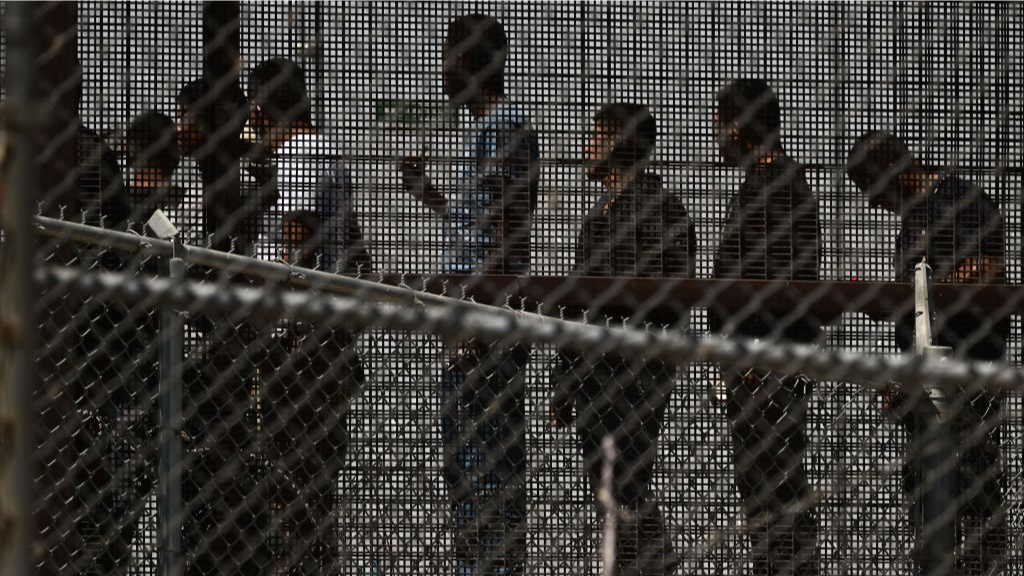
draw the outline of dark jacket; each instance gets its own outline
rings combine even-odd
[[[769,164],[757,165],[748,170],[745,181],[730,202],[714,262],[714,277],[720,279],[750,280],[819,281],[821,246],[817,199],[808,186],[802,165],[783,155]],[[820,335],[820,323],[814,313],[783,320],[784,312],[758,311],[736,318],[735,311],[712,306],[708,311],[711,331],[747,337],[779,336],[797,342],[813,342]]]
[[[645,173],[638,180],[635,186],[616,195],[606,193],[585,218],[577,242],[574,275],[596,277],[675,278],[690,278],[694,276],[696,244],[695,228],[684,205],[673,195],[664,191],[660,176]],[[631,361],[620,356],[604,355],[599,361],[587,362],[585,355],[571,351],[564,351],[559,354],[551,373],[552,383],[561,393],[573,392],[583,386],[595,394],[602,385],[616,378],[616,374],[626,370],[636,373],[636,380],[650,375],[660,379],[671,376],[671,371],[661,362]],[[663,325],[673,323],[669,319],[652,316],[637,320]]]
[[[607,192],[585,218],[576,245],[576,262],[573,275],[597,277],[636,277],[643,278],[676,277],[694,277],[696,244],[694,226],[684,206],[671,194],[665,193],[659,175],[643,174],[634,187],[614,196]]]
[[[902,282],[913,282],[915,265],[926,257],[935,283],[955,282],[954,271],[968,260],[992,259],[1003,269],[1005,265],[1005,229],[1003,217],[998,206],[979,186],[955,176],[947,176],[936,183],[928,195],[909,208],[903,216],[901,230],[896,240],[896,278]],[[937,310],[933,343],[952,347],[955,353],[975,360],[988,361],[1000,360],[1004,357],[1010,333],[1010,318],[1006,315],[995,316],[983,313],[964,303],[957,303],[954,309]],[[915,321],[912,309],[896,325],[896,341],[902,351],[913,350]],[[958,281],[973,283],[981,282],[979,277],[964,277]],[[998,283],[1005,283],[1004,274],[992,280]]]

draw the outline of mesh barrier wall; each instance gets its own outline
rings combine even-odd
[[[405,3],[242,3],[236,18],[231,5],[78,2],[77,54],[82,74],[75,170],[41,196],[40,213],[108,229],[152,235],[141,223],[163,208],[187,244],[231,251],[256,263],[275,262],[395,283],[445,282],[448,296],[588,321],[696,336],[711,332],[874,355],[894,355],[913,342],[912,304],[877,286],[911,282],[915,260],[927,253],[939,283],[1020,285],[1024,138],[1024,17],[1019,3]],[[915,549],[914,515],[928,519],[927,505],[907,506],[929,484],[903,468],[926,453],[910,392],[878,394],[856,383],[820,381],[746,365],[697,361],[677,368],[646,359],[471,338],[474,333],[328,328],[277,313],[265,319],[205,309],[183,314],[182,563],[187,574],[589,574],[599,572],[603,522],[588,475],[601,467],[597,447],[602,431],[619,439],[617,556],[622,574],[917,574],[926,554]],[[85,299],[57,286],[40,299],[41,352],[39,512],[46,574],[157,574],[159,549],[157,394],[165,329],[154,300],[130,306],[101,293]],[[952,422],[965,470],[958,475],[957,556],[964,574],[1024,572],[1024,400],[1016,390],[1000,398],[954,393]],[[946,298],[949,323],[936,337],[961,356],[1021,366],[1021,298],[1011,291],[1002,303],[981,292]],[[869,203],[845,168],[859,136],[882,129],[902,137],[935,188],[934,202]],[[778,97],[781,141],[755,142],[740,161],[728,157],[722,87],[739,78],[764,79]],[[40,235],[39,264],[124,273],[147,280],[165,274],[161,260],[50,231]],[[450,105],[482,83],[472,48],[497,42],[486,21],[446,42],[451,20],[475,12],[496,17],[508,39],[502,98],[480,110],[478,101]],[[269,298],[294,288],[235,265],[189,264],[189,281],[262,288]],[[603,137],[642,170],[622,190],[608,184],[619,160],[593,161]],[[743,94],[733,139],[772,122],[760,95]],[[611,102],[644,104],[656,123],[656,145],[644,159],[644,114],[602,107]],[[828,297],[826,281],[843,283],[852,295],[835,313],[809,314]],[[549,405],[565,388],[578,427],[553,425]],[[709,283],[636,283],[643,278],[739,279],[730,305],[726,289]],[[518,301],[503,291],[511,278],[552,281]],[[923,252],[910,231],[930,238]],[[443,81],[446,56],[457,68]]]

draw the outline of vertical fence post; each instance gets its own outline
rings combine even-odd
[[[604,576],[616,576],[616,564],[617,528],[619,511],[614,492],[614,468],[617,457],[617,452],[614,439],[611,435],[607,435],[602,439],[603,462],[600,492],[598,499],[605,511],[605,516],[602,549],[602,558],[604,566]]]
[[[207,143],[211,150],[198,159],[203,188],[204,233],[212,240],[212,247],[222,251],[231,251],[232,238],[246,239],[252,232],[245,224],[247,214],[239,186],[240,157],[242,153],[239,138],[241,127],[239,115],[244,103],[235,99],[242,95],[238,83],[240,65],[240,2],[208,1],[203,3],[203,76],[208,92],[202,99],[208,103],[200,111],[206,133],[213,140]],[[245,251],[244,242],[238,249]],[[243,111],[241,121],[247,116]]]
[[[951,576],[955,574],[955,561],[957,504],[954,483],[958,459],[956,442],[951,427],[950,391],[938,386],[926,386],[927,398],[922,398],[924,408],[918,410],[923,426],[921,442],[920,475],[922,481],[920,529],[922,561],[923,576]],[[915,352],[927,356],[948,356],[951,351],[948,347],[932,345],[931,268],[923,261],[915,265]]]
[[[33,522],[33,508],[36,503],[32,484],[33,472],[33,414],[32,393],[36,389],[34,303],[32,280],[32,262],[34,254],[34,239],[31,227],[32,207],[38,196],[35,145],[38,134],[35,121],[42,111],[33,98],[37,82],[34,38],[37,6],[29,3],[9,3],[3,24],[9,40],[8,57],[8,110],[10,142],[5,143],[6,180],[0,184],[0,208],[5,245],[0,248],[0,346],[0,436],[0,574],[34,574],[32,547],[38,541]]]
[[[183,349],[183,321],[176,310],[167,305],[160,308],[159,357],[160,372],[158,405],[159,409],[158,518],[157,538],[159,576],[179,576],[183,573],[182,536],[183,515],[182,498],[182,413],[183,393],[182,389]],[[160,260],[161,274],[174,281],[183,281],[185,277],[185,262],[179,257],[183,246],[177,235],[172,237],[172,258]]]

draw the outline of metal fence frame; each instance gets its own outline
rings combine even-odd
[[[31,273],[35,249],[35,239],[29,223],[38,190],[34,161],[37,149],[34,134],[41,111],[36,97],[36,45],[33,40],[35,12],[30,4],[9,5],[3,22],[8,39],[7,75],[11,80],[3,113],[9,127],[8,140],[0,142],[0,169],[3,173],[0,185],[0,321],[0,388],[0,541],[0,574],[29,574],[33,565],[32,547],[35,543],[33,520],[32,456],[34,440],[31,427],[32,395],[35,388],[35,324],[32,311],[35,301]]]
[[[429,327],[455,331],[461,325],[495,337],[514,332],[537,342],[559,343],[577,337],[591,344],[635,351],[655,349],[674,361],[710,360],[733,361],[739,357],[782,370],[798,365],[826,379],[862,380],[866,386],[879,386],[887,378],[955,384],[1018,391],[1024,389],[1024,373],[1014,368],[916,358],[874,358],[740,341],[683,339],[633,332],[608,331],[599,327],[578,328],[544,315],[460,301],[456,307],[449,298],[402,286],[253,260],[208,249],[188,247],[182,259],[196,264],[223,266],[232,272],[261,276],[266,280],[310,287],[323,292],[355,295],[399,307],[369,305],[364,300],[328,301],[319,295],[283,293],[274,305],[298,317],[321,318],[324,310],[331,310],[337,318],[377,321],[399,328]],[[175,282],[145,282],[104,275],[53,269],[35,273],[34,280],[47,285],[56,283],[89,293],[102,292],[129,300],[150,291],[171,307],[184,307],[190,298],[200,298],[214,306],[249,302],[257,310],[266,293],[236,289],[219,293]],[[171,243],[36,216],[37,232],[167,258],[172,255]],[[544,287],[561,281],[557,278],[540,279],[533,285],[521,278],[475,278],[466,284],[469,291],[478,290],[480,301],[499,303],[519,300],[545,293]],[[975,293],[987,310],[1014,309],[1024,300],[1024,289],[1018,286],[937,286],[937,297],[957,302]],[[30,140],[26,137],[14,146],[20,153],[9,177],[18,221],[28,222],[33,186]],[[22,353],[12,382],[15,414],[29,414],[28,383],[32,382],[31,331],[19,332]],[[788,284],[787,288],[828,295],[848,309],[852,302],[868,308],[876,304],[866,297],[880,289],[871,283],[843,287],[823,283],[807,286]],[[646,288],[652,293],[675,296],[676,306],[708,303],[701,281],[663,290],[654,282]],[[31,255],[27,248],[19,251],[16,262],[19,302],[28,302]],[[32,517],[27,473],[15,484],[20,517]],[[12,573],[27,573],[30,563],[29,547],[16,544],[11,559]],[[30,437],[22,433],[11,471],[28,470]],[[567,300],[537,298],[531,301],[541,313],[579,304],[566,295]],[[26,80],[21,100],[11,93],[10,110],[31,110],[31,81]],[[451,280],[453,287],[460,278],[410,278],[388,278],[393,284],[419,281],[424,288]],[[4,229],[11,244],[31,235],[18,225]],[[16,68],[19,55],[35,56],[29,51],[21,52],[15,44],[8,52],[8,67]],[[8,22],[18,22],[13,16],[31,18],[32,10],[7,8]],[[13,133],[27,135],[31,122],[17,125]],[[14,524],[28,542],[28,523]],[[910,287],[903,286],[900,300],[909,302]],[[710,290],[728,300],[728,290]],[[163,540],[167,551],[174,552],[171,540]],[[454,321],[450,313],[454,306],[461,311]],[[822,299],[823,310],[829,299]]]
[[[933,353],[886,358],[841,352],[827,352],[811,346],[783,345],[737,338],[703,337],[583,324],[508,307],[493,306],[377,282],[178,244],[178,240],[164,241],[36,216],[37,231],[48,237],[86,239],[100,246],[125,248],[160,257],[166,264],[164,277],[146,281],[119,273],[83,271],[52,266],[35,272],[34,281],[51,289],[132,304],[155,301],[161,306],[160,477],[170,481],[159,482],[158,567],[162,575],[180,574],[183,567],[180,554],[181,514],[180,378],[181,312],[192,314],[207,311],[230,312],[243,316],[282,317],[315,322],[320,326],[362,326],[492,340],[513,339],[524,344],[570,346],[600,354],[607,352],[641,355],[683,365],[700,361],[753,365],[785,373],[799,371],[820,380],[857,383],[867,388],[881,389],[895,379],[926,394],[962,386],[970,390],[1024,391],[1024,371],[1012,367],[952,360]],[[939,526],[925,534],[922,561],[926,576],[941,576],[955,573],[953,523],[946,511],[955,494],[951,481],[948,454],[956,452],[948,418],[933,421],[924,436],[924,519]],[[309,291],[278,293],[266,289],[199,284],[185,280],[185,262],[200,265],[219,264],[234,273],[245,273],[273,282],[295,283],[313,288]],[[930,275],[921,263],[915,285],[915,305],[919,319],[931,318]],[[924,321],[919,328],[922,350],[930,347],[930,321]],[[614,506],[603,506],[614,535]],[[604,555],[615,554],[605,541]],[[606,457],[614,459],[614,447]]]

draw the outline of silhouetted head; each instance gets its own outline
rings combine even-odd
[[[300,66],[292,60],[283,58],[276,58],[265,61],[257,66],[249,76],[248,93],[250,102],[254,104],[258,110],[255,124],[261,133],[268,127],[283,127],[298,121],[312,124],[312,105],[307,93],[305,75]]]
[[[756,159],[757,155],[780,147],[781,129],[781,112],[778,98],[769,85],[765,81],[758,79],[740,79],[731,82],[723,87],[717,94],[717,109],[715,117],[716,135],[721,155],[729,164],[738,165]]]
[[[181,156],[178,145],[175,122],[168,116],[155,111],[148,111],[137,116],[128,127],[124,138],[127,163],[136,172],[145,171],[164,179],[170,178],[179,165]]]
[[[594,117],[594,135],[586,150],[585,157],[586,174],[589,179],[597,181],[603,180],[612,170],[628,170],[649,157],[656,143],[657,137],[657,125],[655,119],[646,106],[632,103],[611,103],[602,107]]]
[[[216,84],[213,91],[204,79],[199,78],[189,82],[182,87],[177,96],[177,124],[178,142],[181,152],[188,156],[194,156],[196,152],[206,141],[206,135],[211,132],[206,127],[211,112],[234,120],[224,132],[223,137],[217,145],[234,145],[248,116],[248,104],[243,93],[236,82],[230,82],[223,85]]]
[[[504,69],[509,49],[508,39],[501,23],[493,17],[480,14],[471,14],[459,17],[449,23],[442,51],[443,73],[443,90],[454,106],[461,106],[485,96],[504,96]]]
[[[859,190],[865,193],[869,206],[885,209],[895,213],[899,211],[902,200],[908,194],[913,192],[909,176],[919,170],[919,164],[906,144],[899,138],[885,131],[872,131],[864,134],[856,140],[847,160],[846,171]]]
[[[207,92],[205,82],[200,78],[187,83],[178,93],[177,124],[178,141],[181,151],[187,155],[192,156],[205,140],[205,132],[202,128],[201,114],[199,113],[202,99]]]

